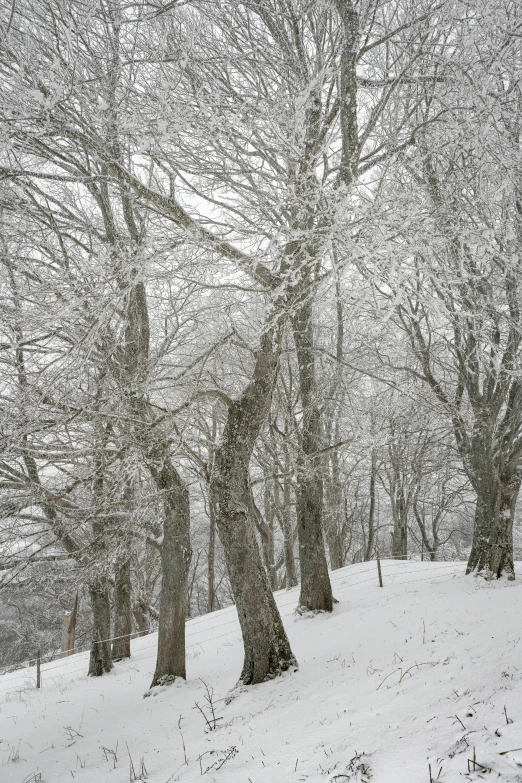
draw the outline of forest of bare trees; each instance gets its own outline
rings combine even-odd
[[[130,636],[159,628],[155,685],[185,676],[185,618],[236,603],[244,645],[243,684],[262,682],[297,666],[272,593],[299,584],[298,613],[333,610],[330,569],[380,557],[467,561],[467,573],[488,579],[513,578],[522,543],[514,520],[522,476],[522,6],[515,0],[173,0],[14,0],[0,8],[0,582],[1,664],[60,649],[62,626],[77,611],[76,644],[91,645],[90,674],[101,675],[130,653]]]

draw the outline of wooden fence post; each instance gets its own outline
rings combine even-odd
[[[38,649],[37,653],[36,670],[37,668],[36,683],[36,688],[39,689],[41,688],[41,653],[40,649]]]

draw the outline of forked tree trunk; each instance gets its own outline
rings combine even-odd
[[[110,603],[108,581],[103,576],[89,587],[93,619],[92,640],[88,676],[100,676],[111,671],[112,665],[110,634]]]
[[[186,653],[185,626],[187,611],[187,584],[192,553],[190,543],[190,511],[188,491],[181,477],[169,459],[166,447],[161,466],[151,461],[150,469],[158,489],[163,494],[164,520],[163,540],[161,550],[162,581],[159,618],[157,663],[151,687],[171,681],[178,676],[186,680]]]
[[[114,639],[112,651],[113,660],[116,660],[131,657],[130,640],[132,629],[131,586],[131,569],[130,560],[128,557],[121,560],[117,561],[115,568],[114,613]]]
[[[292,321],[299,370],[300,390],[303,409],[301,445],[297,463],[297,477],[296,504],[300,565],[301,587],[298,606],[300,610],[319,611],[332,611],[333,599],[327,564],[323,534],[323,486],[320,448],[322,439],[321,414],[318,404],[314,360],[314,349],[311,299],[307,298],[299,307]]]
[[[211,492],[216,511],[216,524],[224,550],[231,586],[236,604],[244,645],[244,663],[240,679],[243,684],[259,683],[273,678],[296,664],[262,562],[256,538],[252,507],[250,500],[249,463],[256,438],[268,414],[280,350],[278,336],[268,331],[261,337],[261,345],[256,356],[253,377],[238,400],[231,404],[221,441],[216,451],[211,480]]]

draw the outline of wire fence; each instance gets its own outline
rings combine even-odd
[[[437,576],[464,573],[464,563],[457,561],[431,562],[428,568],[419,568],[420,562],[394,558],[381,558],[345,567],[329,574],[334,595],[342,595],[345,591],[361,586],[379,586],[379,563],[385,581],[383,587],[430,580]],[[241,631],[235,607],[231,606],[209,615],[188,619],[186,628],[187,654],[197,649],[204,650],[207,644],[229,638],[233,635],[240,639]],[[41,682],[55,681],[55,685],[65,677],[85,674],[85,661],[90,653],[90,647],[76,650],[71,654],[58,653],[40,661]],[[0,682],[0,694],[21,693],[36,687],[36,673],[28,672],[13,675],[13,672],[38,666],[38,658],[0,668],[0,677],[7,676],[8,680],[5,684]],[[292,616],[297,607],[297,586],[276,593],[277,606],[283,619]],[[156,657],[156,652],[146,656],[140,653],[157,648],[157,632],[145,635],[135,632],[129,635],[132,640],[144,640],[134,651],[140,661]],[[110,643],[129,636],[109,637],[100,641]],[[214,616],[218,622],[209,625],[204,620]],[[207,633],[220,629],[221,633],[207,637]],[[233,615],[224,621],[223,613]],[[199,639],[191,643],[194,638]]]

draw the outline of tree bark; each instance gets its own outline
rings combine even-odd
[[[148,607],[138,600],[134,605],[132,610],[138,631],[138,636],[143,636],[150,633],[150,623]]]
[[[143,451],[147,465],[158,490],[162,494],[164,516],[161,561],[162,582],[160,602],[157,661],[151,687],[171,681],[177,677],[186,678],[186,661],[185,624],[187,612],[187,583],[192,553],[190,543],[190,512],[188,491],[180,475],[170,460],[169,442],[158,429],[152,430],[148,423],[153,420],[151,407],[144,394],[144,385],[147,378],[150,332],[146,290],[142,282],[138,282],[128,291],[125,338],[125,369],[128,405],[135,419],[140,422],[135,428],[134,436]],[[136,233],[130,208],[127,203],[128,225],[132,235]]]
[[[192,553],[190,543],[190,511],[188,491],[178,472],[172,464],[165,448],[165,454],[158,456],[162,464],[150,461],[150,468],[157,487],[163,496],[164,518],[164,530],[161,551],[162,583],[160,602],[157,663],[151,687],[171,681],[176,677],[186,678],[186,651],[185,628],[187,609],[187,583]]]
[[[69,656],[74,653],[76,624],[78,608],[78,593],[76,593],[74,606],[72,611],[65,611],[62,615],[62,634],[61,651],[63,656]]]
[[[426,521],[424,512],[421,513],[418,508],[417,500],[414,501],[413,508],[414,514],[420,531],[422,543],[422,552],[423,554],[425,549],[429,555],[430,561],[434,562],[438,560],[438,551],[440,547],[440,540],[438,530],[437,520],[432,511],[432,526],[431,524],[433,540],[430,543],[426,528]],[[424,556],[422,553],[422,560],[424,560]]]
[[[330,472],[325,483],[326,512],[325,517],[325,529],[329,552],[331,569],[334,570],[344,567],[344,554],[342,530],[344,513],[343,502],[343,496],[339,464],[339,457],[337,449],[333,449],[329,456]]]
[[[126,392],[130,411],[139,423],[134,429],[134,436],[142,449],[153,480],[162,496],[164,516],[161,561],[162,582],[160,602],[157,661],[151,687],[169,682],[178,677],[186,679],[186,656],[185,625],[187,613],[187,584],[192,553],[190,543],[190,511],[188,490],[171,460],[169,443],[159,429],[152,430],[149,424],[153,419],[151,407],[144,393],[148,372],[150,330],[146,289],[142,282],[138,282],[128,290],[125,335],[125,364]],[[130,234],[139,243],[130,200],[124,196],[123,205]]]
[[[111,613],[109,587],[107,576],[103,574],[89,584],[93,621],[92,641],[88,676],[99,676],[112,669],[111,642]],[[103,569],[108,560],[107,545],[107,519],[103,514],[99,514],[104,508],[106,500],[104,493],[105,487],[105,472],[109,432],[102,419],[94,421],[95,449],[93,476],[93,499],[98,510],[92,521],[92,530],[94,542],[92,546],[92,566],[96,569]],[[95,409],[99,410],[106,374],[105,367],[98,372],[95,405]]]
[[[132,629],[131,586],[131,569],[130,560],[128,557],[117,561],[115,568],[114,611],[114,640],[112,650],[112,654],[113,660],[116,660],[131,657],[130,640]]]
[[[303,412],[300,451],[297,462],[297,478],[296,505],[300,563],[301,588],[298,607],[303,611],[332,611],[333,599],[326,558],[323,534],[323,486],[320,451],[322,439],[321,411],[318,405],[314,359],[314,349],[311,299],[307,297],[305,301],[300,303],[292,321],[299,371],[300,389]]]
[[[240,678],[242,684],[256,684],[273,678],[296,665],[261,559],[256,537],[250,499],[249,464],[256,438],[268,414],[275,380],[280,349],[280,336],[269,329],[261,338],[261,345],[257,353],[252,378],[238,400],[230,405],[222,439],[216,451],[211,478],[211,493],[215,506],[217,527],[224,550],[231,586],[236,604],[244,645],[244,663]]]
[[[277,590],[277,586],[274,543],[273,528],[273,518],[269,519],[270,513],[266,499],[267,490],[265,485],[265,517],[262,513],[256,503],[252,492],[250,493],[251,497],[251,502],[252,516],[258,532],[260,536],[262,557],[272,591]]]
[[[325,519],[326,535],[332,570],[343,567],[345,554],[344,543],[344,502],[339,459],[339,452],[335,444],[340,443],[340,421],[343,404],[342,364],[344,357],[344,312],[340,279],[337,272],[338,264],[337,255],[334,248],[336,322],[336,363],[333,382],[329,395],[331,402],[326,407],[326,412],[324,416],[326,441],[330,447],[325,463],[327,513]]]
[[[492,464],[486,464],[476,478],[475,487],[477,496],[472,546],[467,565],[466,573],[476,572],[488,578],[499,578],[504,572],[511,581],[515,578],[513,553],[513,525],[514,513],[521,482],[519,475],[499,477]]]
[[[209,499],[209,539],[207,561],[207,576],[208,586],[207,609],[209,613],[215,611],[215,556],[216,534],[216,525],[215,514],[213,504],[211,499]]]
[[[507,575],[509,580],[515,580],[513,545],[513,527],[516,504],[521,484],[521,478],[518,474],[514,476],[502,476],[500,482],[500,502],[498,522],[493,532],[493,538],[492,555],[490,559],[490,570],[498,576],[503,572]]]
[[[291,463],[288,448],[284,444],[284,456],[283,501],[281,506],[279,478],[274,477],[273,482],[273,494],[275,510],[283,535],[283,550],[285,569],[285,575],[284,586],[288,589],[297,585],[298,583],[296,572],[294,552],[294,534],[292,522],[292,517],[291,482],[289,478],[291,470]]]
[[[92,583],[89,587],[93,619],[92,640],[88,676],[100,676],[111,671],[112,665],[110,634],[110,603],[108,583],[106,577],[100,577],[96,582]]]
[[[407,533],[407,513],[406,504],[402,492],[400,488],[396,495],[392,500],[392,505],[394,526],[392,534],[392,558],[406,560],[407,558],[407,548],[408,544]]]
[[[365,561],[368,561],[372,559],[374,553],[375,541],[375,518],[376,496],[376,487],[377,461],[375,453],[372,450],[371,465],[371,470],[369,491],[370,503],[368,519],[368,538],[366,543],[365,556]]]
[[[297,578],[294,551],[294,536],[290,514],[291,502],[291,487],[289,478],[285,477],[283,487],[283,507],[281,519],[281,525],[283,530],[284,552],[286,579],[286,587],[289,588],[297,585],[298,581]]]

